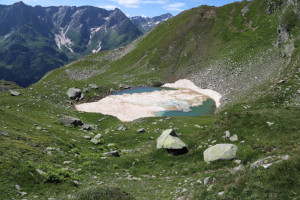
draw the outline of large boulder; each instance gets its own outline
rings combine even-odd
[[[82,95],[81,90],[78,88],[69,88],[67,92],[67,96],[68,95],[70,99],[77,100],[75,99],[80,99]]]
[[[233,144],[217,144],[205,150],[203,154],[204,156],[204,161],[206,162],[210,162],[220,160],[230,160],[235,158],[238,150],[237,146]]]
[[[10,90],[11,96],[19,96],[20,94],[21,93],[13,90]]]
[[[157,149],[163,148],[167,150],[168,152],[174,154],[172,155],[177,155],[187,153],[188,151],[187,146],[179,137],[175,132],[175,131],[171,129],[166,129],[157,140]]]
[[[82,121],[80,119],[68,116],[64,116],[58,120],[58,123],[61,123],[65,125],[66,126],[82,126],[84,125]]]

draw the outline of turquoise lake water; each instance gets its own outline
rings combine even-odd
[[[190,111],[186,112],[182,111],[170,111],[158,112],[157,111],[156,116],[160,117],[165,116],[198,116],[209,115],[214,113],[216,107],[215,103],[213,99],[207,98],[207,99],[204,103],[203,101],[203,105],[194,107],[190,107]],[[118,95],[129,94],[140,93],[157,91],[166,90],[175,90],[171,88],[157,87],[134,87],[136,88],[121,90],[123,91],[119,91],[111,95]],[[169,104],[173,104],[173,102],[169,102]]]
[[[132,94],[137,93],[152,92],[156,91],[169,90],[175,90],[175,89],[163,87],[134,87],[134,88],[122,90],[123,91],[119,91],[111,95],[115,95]]]

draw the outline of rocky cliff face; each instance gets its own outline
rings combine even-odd
[[[9,6],[0,5],[0,60],[0,78],[13,81],[23,86],[27,86],[37,81],[48,71],[52,69],[57,68],[70,61],[91,53],[97,53],[103,50],[113,49],[125,45],[143,34],[119,9],[111,11],[89,6],[77,7],[61,6],[63,7],[43,7],[39,6],[33,7],[26,5],[22,1]]]
[[[167,13],[168,14],[165,14],[151,18],[142,16],[136,16],[129,19],[143,32],[148,32],[154,28],[159,24],[173,17],[171,14]]]

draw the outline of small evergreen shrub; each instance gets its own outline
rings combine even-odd
[[[288,30],[290,30],[294,28],[298,25],[299,21],[297,14],[292,10],[288,10],[283,16],[282,20]]]
[[[66,181],[66,180],[70,178],[71,179],[78,179],[75,175],[75,174],[70,172],[63,169],[59,169],[54,167],[50,165],[45,165],[41,167],[42,171],[43,171],[46,173],[41,176],[43,176],[43,180],[44,182],[57,183],[62,183]]]

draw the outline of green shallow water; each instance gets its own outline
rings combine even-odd
[[[159,117],[166,116],[200,116],[209,115],[214,113],[216,107],[215,104],[214,100],[213,100],[209,98],[208,97],[207,101],[203,102],[203,105],[195,107],[190,107],[191,111],[186,112],[182,111],[171,111],[157,112],[155,115]]]
[[[208,99],[204,102],[203,101],[203,105],[194,107],[190,107],[190,111],[187,112],[183,111],[168,111],[158,112],[154,114],[158,117],[167,116],[201,116],[213,114],[215,110],[216,106],[214,100],[210,98],[206,98]],[[128,94],[141,93],[157,91],[166,90],[175,90],[171,88],[155,87],[135,87],[135,88],[119,91],[111,95],[119,95]],[[174,102],[168,102],[168,104],[177,104]]]

